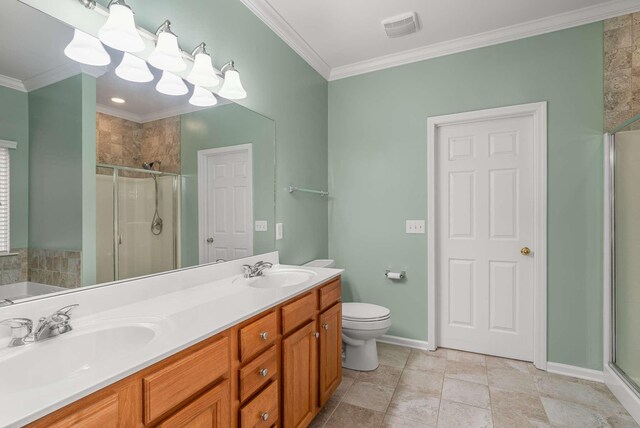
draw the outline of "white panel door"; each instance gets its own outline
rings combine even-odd
[[[250,151],[246,149],[216,153],[214,148],[214,152],[206,155],[206,188],[204,192],[200,191],[200,197],[204,196],[206,200],[205,219],[201,223],[204,227],[201,239],[205,242],[206,262],[213,262],[221,259],[230,260],[249,256],[253,254],[253,237],[252,177]]]
[[[439,346],[529,361],[533,361],[534,327],[533,299],[534,295],[533,268],[534,247],[529,255],[523,255],[521,250],[532,245],[534,236],[533,135],[533,117],[517,117],[443,126],[438,129],[436,145],[436,165],[437,189],[436,222],[438,267],[437,276],[439,303]]]

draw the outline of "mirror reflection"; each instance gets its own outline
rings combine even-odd
[[[161,91],[163,72],[148,64],[151,81],[135,83],[121,78],[116,68],[122,63],[141,61],[138,57],[105,47],[111,59],[109,66],[86,66],[69,59],[63,52],[74,38],[74,29],[15,0],[7,1],[0,22],[0,38],[16,43],[0,45],[0,298],[15,301],[57,291],[137,277],[205,263],[219,262],[274,250],[275,122],[221,97],[214,98],[215,106],[201,107],[211,101],[198,103],[194,86],[180,79],[188,92],[170,96],[171,89]],[[40,28],[37,39],[29,36],[29,28]]]

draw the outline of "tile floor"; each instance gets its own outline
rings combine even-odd
[[[530,363],[445,349],[434,352],[421,351],[387,344],[379,344],[380,367],[374,372],[356,372],[344,370],[342,384],[310,426],[314,428],[425,427],[460,428],[493,427],[499,428],[542,427],[639,427],[621,405],[603,384],[551,374],[538,370]]]

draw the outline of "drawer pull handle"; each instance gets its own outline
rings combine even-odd
[[[269,418],[269,413],[267,412],[262,412],[260,416],[263,421],[267,421]]]
[[[325,323],[324,324],[323,322],[322,327],[324,330],[329,330],[329,324]]]
[[[259,375],[262,377],[266,377],[268,374],[268,369],[266,368],[261,368],[259,371]]]
[[[268,332],[261,332],[259,335],[261,339],[266,341],[267,339],[268,341],[269,334],[268,336]]]
[[[315,338],[318,339],[320,335],[320,334],[319,332],[315,332],[314,335]]]

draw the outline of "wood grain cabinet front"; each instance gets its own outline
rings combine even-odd
[[[273,381],[267,388],[254,398],[240,410],[240,424],[241,428],[267,428],[272,426],[278,421],[279,415],[279,408],[278,393],[279,385],[277,381]]]
[[[275,343],[278,335],[277,322],[277,316],[275,312],[272,312],[240,329],[240,359],[243,363],[253,356]]]
[[[227,380],[206,392],[156,427],[161,428],[226,428],[231,426],[229,400],[230,394],[229,385],[229,381]]]
[[[342,378],[342,345],[341,322],[341,304],[335,304],[331,308],[320,314],[319,321],[320,326],[319,331],[320,335],[319,340],[319,403],[320,407],[324,406],[340,383]]]

